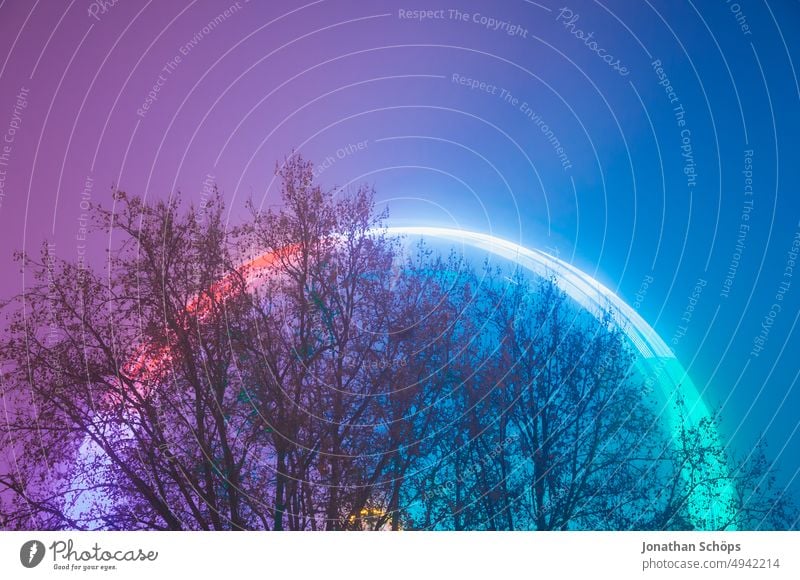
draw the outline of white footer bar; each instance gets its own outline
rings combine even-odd
[[[106,578],[110,579],[179,578],[257,578],[337,579],[452,578],[457,579],[518,577],[525,578],[581,577],[638,578],[741,578],[800,579],[800,532],[667,533],[615,532],[397,532],[336,533],[202,532],[0,532],[0,572],[3,578]]]

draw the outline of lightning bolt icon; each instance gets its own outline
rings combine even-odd
[[[29,565],[31,563],[38,552],[38,545],[37,543],[33,543],[30,547],[29,552],[28,561]]]

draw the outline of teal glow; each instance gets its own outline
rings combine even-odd
[[[554,276],[568,296],[592,314],[599,315],[605,310],[612,312],[615,322],[628,339],[637,356],[634,370],[647,386],[651,386],[660,396],[662,407],[659,411],[665,425],[673,435],[676,448],[680,447],[680,435],[682,428],[702,427],[701,446],[712,448],[719,448],[719,436],[710,420],[710,413],[699,392],[681,363],[663,340],[639,314],[613,292],[591,276],[554,256],[490,235],[458,229],[434,227],[389,227],[389,235],[427,237],[481,250],[505,259],[539,276]],[[699,473],[692,474],[685,470],[683,476],[693,491],[688,500],[688,509],[692,523],[697,529],[716,529],[734,519],[731,507],[734,494],[728,467],[718,456],[709,453]],[[677,397],[683,398],[682,414],[675,409]],[[725,529],[734,529],[730,524]]]

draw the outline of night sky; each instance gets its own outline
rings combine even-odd
[[[373,183],[381,205],[389,204],[392,225],[459,227],[492,234],[554,254],[596,277],[638,310],[672,348],[711,407],[722,407],[723,439],[745,454],[763,434],[780,466],[781,483],[800,491],[798,320],[800,313],[800,165],[794,140],[800,133],[800,88],[798,81],[800,6],[797,2],[718,1],[568,2],[505,0],[501,2],[289,1],[4,1],[0,2],[0,297],[24,292],[26,280],[11,256],[16,249],[37,252],[45,241],[58,257],[101,265],[109,240],[85,235],[88,204],[110,206],[113,187],[156,200],[180,191],[186,199],[200,205],[216,182],[228,204],[231,225],[245,217],[247,198],[264,208],[278,202],[274,165],[295,150],[316,163],[319,182],[328,187]]]

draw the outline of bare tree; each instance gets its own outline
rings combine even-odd
[[[0,526],[11,529],[379,530],[384,529],[585,529],[784,528],[796,525],[794,504],[776,489],[774,474],[761,451],[736,462],[712,436],[717,423],[684,424],[678,442],[657,420],[632,367],[633,357],[610,312],[598,317],[583,311],[566,297],[555,280],[540,279],[501,267],[478,268],[453,252],[441,254],[422,242],[412,247],[386,233],[386,212],[376,212],[373,189],[324,190],[314,182],[312,164],[293,154],[276,169],[281,186],[279,209],[261,211],[252,204],[249,218],[229,229],[219,193],[200,209],[184,206],[179,197],[151,204],[116,191],[114,211],[94,208],[94,231],[112,241],[104,270],[56,259],[45,245],[39,257],[19,256],[34,283],[6,307],[11,317],[0,347],[3,362],[2,393],[8,411],[0,462]],[[713,488],[723,483],[735,490],[723,518],[698,519],[698,512],[711,511]]]

